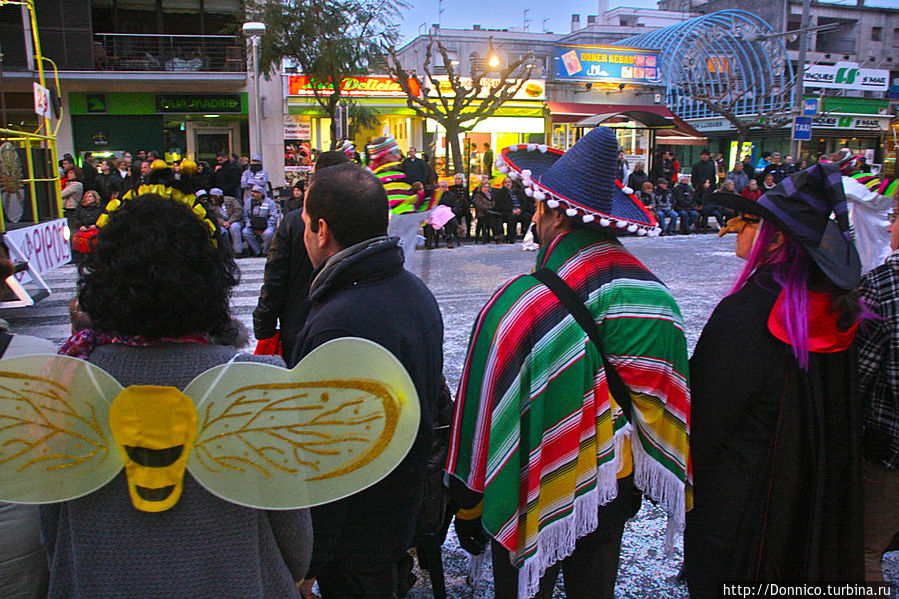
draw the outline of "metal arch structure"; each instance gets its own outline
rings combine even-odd
[[[790,112],[793,104],[791,89],[795,83],[794,74],[783,40],[765,21],[748,11],[726,10],[692,18],[681,23],[618,41],[613,45],[660,51],[660,71],[666,86],[666,105],[681,118],[687,119],[723,116],[721,112],[711,109],[704,99],[725,107],[735,116],[754,117],[769,114]]]

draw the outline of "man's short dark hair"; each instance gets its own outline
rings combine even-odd
[[[658,178],[656,183],[657,185],[664,184],[670,184],[670,181],[667,179],[663,177],[659,177],[661,178]]]
[[[315,176],[310,185],[304,207],[310,221],[310,227],[313,232],[318,232],[318,220],[322,219],[328,223],[338,245],[343,249],[366,240],[387,234],[388,216],[389,209],[386,191],[378,178],[366,169],[353,163],[348,163],[316,170]]]
[[[343,151],[328,151],[320,154],[316,160],[315,165],[315,171],[350,162],[349,158]]]

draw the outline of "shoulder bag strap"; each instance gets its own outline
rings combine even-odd
[[[589,337],[601,355],[610,391],[615,400],[621,408],[627,420],[631,423],[633,408],[630,392],[620,375],[603,350],[599,330],[593,317],[580,297],[556,272],[546,268],[542,268],[533,273],[536,278],[553,292]]]

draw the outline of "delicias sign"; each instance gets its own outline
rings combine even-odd
[[[387,97],[405,97],[405,94],[399,84],[389,77],[382,76],[345,77],[341,83],[341,94],[348,96]],[[290,96],[314,96],[313,83],[306,75],[290,75],[288,82],[288,92]],[[334,88],[332,82],[315,82],[315,88],[321,92],[327,93]],[[420,95],[420,86],[415,79],[409,77],[408,82],[411,91],[416,95]]]

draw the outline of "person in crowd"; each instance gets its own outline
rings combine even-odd
[[[495,206],[490,182],[485,180],[479,184],[472,198],[472,204],[475,210],[475,215],[477,220],[476,229],[476,240],[479,242],[488,243],[497,230],[501,228],[502,224]]]
[[[616,174],[617,180],[625,184],[629,177],[629,166],[626,159],[624,150],[620,150],[616,162]]]
[[[757,200],[761,197],[762,193],[762,189],[759,189],[757,181],[754,179],[749,179],[748,185],[743,190],[740,195],[748,199],[753,200]]]
[[[481,173],[491,178],[493,177],[494,159],[494,153],[489,143],[484,143],[484,147]]]
[[[669,185],[674,185],[677,181],[679,166],[670,151],[666,151],[662,153],[661,176],[665,178],[669,181]]]
[[[456,212],[456,216],[463,230],[463,235],[465,239],[470,239],[471,233],[471,224],[472,218],[471,211],[472,205],[471,200],[471,196],[464,173],[455,173],[453,185],[448,188],[455,195],[458,200],[458,208]]]
[[[743,190],[747,187],[750,177],[745,171],[744,163],[740,162],[736,162],[732,171],[727,174],[726,179],[733,181],[735,193],[742,194]]]
[[[360,337],[377,343],[395,355],[409,373],[418,394],[421,410],[418,434],[408,454],[396,469],[376,484],[347,498],[311,509],[315,535],[312,562],[306,588],[311,588],[311,577],[317,578],[322,598],[353,599],[368,597],[393,597],[397,591],[397,566],[412,545],[433,434],[432,428],[437,397],[441,390],[443,325],[437,302],[422,281],[403,267],[403,253],[396,238],[387,237],[389,209],[387,195],[378,178],[357,164],[343,164],[315,171],[302,213],[305,228],[304,243],[314,269],[309,296],[312,308],[299,335],[291,365],[296,363],[326,341],[341,337]]]
[[[639,193],[643,186],[644,182],[649,181],[649,177],[645,171],[645,163],[641,161],[635,162],[635,167],[628,177],[627,181],[621,181],[624,183],[634,191],[634,193]]]
[[[133,195],[140,186],[148,184],[149,178],[144,176],[144,170],[149,176],[149,165],[138,160],[131,163],[128,185],[123,191],[123,195],[130,191]]]
[[[669,188],[669,182],[668,178],[663,176],[658,179],[654,192],[653,204],[655,208],[656,217],[662,230],[661,235],[672,235],[676,233],[676,230],[678,214],[674,209],[672,192]],[[668,220],[668,224],[666,227],[666,217]]]
[[[439,238],[445,239],[447,249],[452,249],[459,244],[458,232],[459,224],[457,217],[455,215],[458,211],[458,199],[454,193],[450,190],[446,181],[439,181],[435,192],[439,195],[438,206],[444,206],[451,211],[453,216],[438,229],[430,224],[426,224],[424,228],[425,240],[425,247],[428,249],[436,249],[439,245]]]
[[[212,183],[212,170],[208,162],[204,160],[197,160],[196,162],[197,166],[196,171],[192,178],[192,183],[195,189],[203,189],[208,192],[213,186]]]
[[[855,352],[851,348],[861,308],[855,289],[860,277],[860,260],[851,239],[847,210],[838,168],[821,166],[792,176],[756,202],[734,194],[717,194],[716,201],[739,212],[731,227],[737,232],[736,254],[747,261],[730,294],[719,303],[703,330],[690,362],[692,393],[691,451],[694,479],[694,509],[688,513],[685,540],[685,571],[691,597],[719,597],[723,583],[738,580],[746,584],[859,581],[863,579],[861,469],[861,403],[857,386]]]
[[[305,322],[310,309],[309,290],[313,268],[304,243],[305,225],[302,219],[302,202],[300,208],[284,215],[272,241],[265,267],[263,283],[253,316],[254,335],[260,340],[272,338],[279,334],[282,350],[282,355],[289,361],[293,355],[298,334]],[[313,173],[309,178],[314,178],[314,173],[329,167],[347,163],[351,161],[346,151],[328,151],[320,154],[313,166]]]
[[[772,152],[765,151],[764,153],[763,151],[759,160],[755,166],[755,170],[756,174],[760,174],[771,163],[770,157],[772,156]]]
[[[242,197],[240,186],[242,177],[240,169],[235,163],[230,160],[225,152],[218,152],[216,158],[216,163],[212,177],[212,182],[213,186],[223,190],[224,194],[230,196],[238,198]]]
[[[481,310],[473,329],[455,408],[447,467],[451,492],[461,507],[454,524],[463,549],[478,555],[490,541],[496,598],[551,597],[560,569],[563,573],[567,598],[613,598],[624,522],[639,509],[642,491],[662,504],[677,528],[684,517],[688,459],[689,403],[686,344],[679,310],[669,290],[616,239],[614,219],[643,210],[617,187],[614,178],[618,142],[614,130],[598,126],[587,133],[564,155],[550,151],[538,158],[524,149],[505,153],[506,166],[519,172],[524,164],[531,171],[538,201],[534,220],[541,244],[535,274],[518,276],[501,287]],[[662,441],[672,461],[659,460],[635,447]],[[622,378],[621,387],[636,389],[645,400],[609,389],[612,369]],[[655,227],[655,220],[648,217],[637,226]]]
[[[859,156],[857,163],[857,171],[864,173],[871,173],[871,166],[867,162],[867,158],[864,156]]]
[[[372,171],[381,181],[387,191],[389,204],[393,213],[397,211],[406,211],[417,203],[417,195],[412,193],[411,186],[413,181],[402,169],[399,147],[393,137],[387,136],[375,138],[367,148],[370,159],[369,167]]]
[[[654,211],[655,207],[654,202],[654,195],[655,187],[652,182],[648,180],[644,182],[639,190],[635,190],[641,202],[645,206],[651,211]]]
[[[273,238],[278,218],[278,209],[274,201],[267,197],[265,188],[257,184],[252,188],[249,199],[244,203],[244,226],[242,232],[244,242],[249,246],[249,250],[253,256],[267,255]]]
[[[742,162],[744,166],[744,171],[750,180],[755,179],[756,172],[752,162],[751,154],[746,154],[743,159]]]
[[[305,181],[299,181],[298,179],[290,189],[290,196],[287,200],[283,202],[282,208],[282,212],[285,216],[291,212],[302,208],[305,192]]]
[[[899,442],[899,373],[896,368],[899,363],[899,226],[895,220],[899,210],[899,195],[889,215],[890,248],[893,252],[884,263],[865,274],[859,283],[859,293],[866,308],[878,316],[869,320],[859,331],[859,350],[858,355],[860,392],[863,402],[863,446],[864,542],[865,579],[869,583],[884,583],[882,559],[895,535],[899,533]]]
[[[709,223],[709,217],[715,217],[719,229],[725,226],[725,220],[722,214],[722,210],[720,206],[714,203],[712,196],[714,192],[711,186],[712,182],[708,180],[704,180],[699,189],[695,190],[694,196],[695,206],[699,214],[699,220],[696,228],[705,231],[711,230]]]
[[[139,184],[148,184],[149,180],[149,176],[151,171],[151,163],[144,161],[140,163],[140,175]]]
[[[225,196],[223,190],[219,188],[211,188],[208,194],[210,204],[218,224],[219,235],[223,243],[232,249],[234,255],[238,256],[242,253],[244,245],[242,230],[244,223],[243,205],[233,196]]]
[[[772,180],[774,184],[777,184],[790,174],[788,166],[781,161],[781,155],[778,151],[771,154],[771,162],[762,171],[762,175],[763,184],[765,184],[768,174],[772,175]]]
[[[703,182],[709,181],[711,189],[716,188],[717,174],[717,166],[712,159],[708,149],[703,149],[700,154],[700,160],[693,165],[690,179],[693,189],[699,191],[704,189]]]
[[[716,153],[715,161],[717,173],[717,180],[712,184],[716,187],[726,178],[727,172],[727,161],[722,153]]]
[[[140,161],[145,162],[147,161],[147,152],[142,149],[137,151],[133,158],[135,158]]]
[[[520,225],[521,236],[525,235],[528,227],[532,221],[534,210],[534,206],[533,199],[526,194],[524,188],[518,181],[514,181],[507,177],[503,180],[503,187],[508,190],[512,203],[512,214],[509,235],[509,243],[514,243],[516,235],[516,227]]]
[[[68,220],[71,229],[73,216],[81,201],[84,191],[83,183],[81,181],[82,175],[79,167],[71,167],[65,173],[65,186],[62,190],[61,194],[63,203],[63,216]]]
[[[799,170],[794,162],[794,159],[792,155],[786,155],[783,160],[783,165],[786,172],[787,176],[791,175],[795,173]]]
[[[775,174],[772,172],[768,172],[764,174],[762,183],[760,188],[763,194],[772,189],[776,186],[775,178]],[[770,166],[775,166],[773,162]]]
[[[116,169],[122,181],[122,186],[123,190],[130,189],[133,183],[131,179],[131,168],[132,162],[130,156],[127,154],[115,162]]]
[[[685,234],[689,234],[694,226],[699,217],[699,213],[696,207],[693,188],[689,185],[690,177],[686,175],[682,175],[679,182],[672,191],[673,205],[679,216],[681,233]]]
[[[47,555],[41,536],[40,521],[40,507],[36,505],[16,504],[0,502],[0,587],[0,596],[9,599],[44,599],[47,595],[49,577]],[[11,333],[7,321],[0,319],[0,359],[36,354],[54,354],[57,348],[49,341],[36,337]],[[5,281],[16,269],[9,259],[0,259],[0,281]],[[5,284],[0,283],[1,296],[9,291]]]
[[[84,193],[76,210],[72,221],[73,229],[79,231],[86,231],[97,228],[97,221],[103,213],[103,206],[98,193],[93,190],[89,190]]]
[[[253,188],[258,185],[267,190],[269,186],[269,176],[268,171],[263,168],[262,157],[258,154],[253,154],[250,159],[248,168],[242,172],[240,186],[242,194],[240,198],[245,204],[249,199]]]
[[[805,170],[809,165],[807,160],[805,159],[800,159],[796,165],[795,172],[802,171],[800,170]]]
[[[410,185],[416,182],[420,182],[423,186],[427,181],[427,168],[422,158],[418,156],[416,148],[410,147],[407,157],[401,161],[400,169],[406,176],[406,180]]]
[[[426,175],[424,183],[426,194],[431,194],[437,187],[438,179],[438,175],[431,162],[427,153],[422,153],[422,160],[424,164]]]
[[[494,203],[494,209],[497,214],[495,221],[494,236],[494,241],[498,243],[504,241],[508,243],[514,243],[514,218],[512,213],[513,207],[510,192],[512,188],[512,182],[509,177],[505,177],[499,188],[491,188],[490,190]]]
[[[123,191],[123,185],[122,180],[115,167],[113,160],[109,159],[105,159],[100,163],[99,172],[95,180],[95,188],[99,193],[103,202],[109,202],[119,197]]]
[[[185,476],[177,506],[152,514],[134,509],[125,472],[121,471],[106,486],[81,498],[41,507],[41,524],[50,564],[49,598],[140,597],[301,597],[297,585],[306,573],[313,538],[308,510],[262,511],[223,501],[206,490],[190,476]],[[282,364],[279,358],[237,355],[242,330],[229,313],[229,295],[238,282],[237,267],[227,250],[214,244],[205,222],[183,203],[147,193],[123,204],[98,233],[96,246],[79,267],[78,302],[92,325],[74,334],[62,347],[59,353],[84,359],[105,370],[123,385],[170,386],[181,389],[203,371],[233,359]]]

